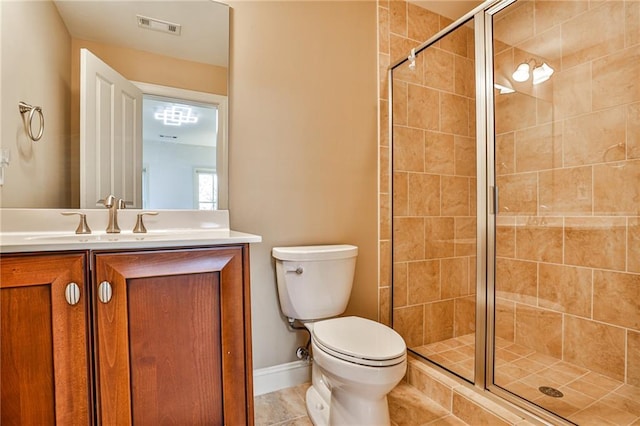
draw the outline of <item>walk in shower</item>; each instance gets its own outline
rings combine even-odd
[[[487,2],[454,23],[427,9],[416,11],[423,3],[412,3],[408,26],[435,28],[427,41],[417,44],[409,31],[394,36],[394,43],[406,47],[406,55],[389,68],[391,203],[392,326],[404,337],[411,352],[484,390],[552,421],[585,424],[630,424],[640,421],[640,1],[580,1],[500,0]]]

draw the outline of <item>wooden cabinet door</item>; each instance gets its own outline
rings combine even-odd
[[[0,259],[0,394],[0,425],[87,425],[91,423],[90,405],[87,321],[87,295],[85,284],[85,254],[54,254],[50,255],[3,255]],[[75,288],[72,283],[77,285],[78,302],[74,305],[69,304],[65,295],[68,287],[70,292]]]
[[[94,304],[96,347],[98,416],[103,425],[151,425],[160,424],[189,425],[244,425],[253,423],[250,348],[248,326],[248,292],[245,293],[247,250],[246,245],[225,248],[105,253],[95,255]],[[110,284],[111,298],[107,301],[106,283]]]

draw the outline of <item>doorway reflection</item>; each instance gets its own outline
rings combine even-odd
[[[143,95],[143,209],[217,209],[216,143],[218,139],[218,113],[217,106],[172,98],[149,95]]]

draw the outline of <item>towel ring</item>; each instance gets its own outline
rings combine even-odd
[[[28,135],[33,142],[40,140],[43,135],[44,127],[44,118],[42,108],[38,106],[33,106],[21,101],[19,104],[19,110],[21,114],[29,112],[28,120],[25,124]],[[34,136],[32,128],[32,124],[33,118],[36,112],[38,113],[40,126],[37,135],[38,136]]]

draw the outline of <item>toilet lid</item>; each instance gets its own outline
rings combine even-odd
[[[397,364],[406,358],[406,346],[402,337],[392,329],[380,323],[359,317],[342,317],[321,321],[315,323],[312,332],[314,340],[321,349],[341,359],[360,364],[374,366],[389,366]]]

